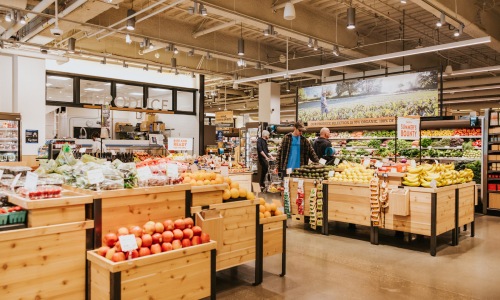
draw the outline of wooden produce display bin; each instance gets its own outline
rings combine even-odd
[[[179,249],[121,262],[113,262],[99,255],[96,250],[87,252],[87,258],[90,263],[90,300],[104,299],[117,300],[153,299],[157,300],[166,299],[199,299],[207,297],[215,300],[215,254],[216,242],[212,241],[208,243]]]
[[[314,182],[317,181],[313,179],[297,178],[291,178],[289,183],[290,199],[290,203],[292,219],[295,223],[296,220],[304,222],[304,218],[298,214],[298,208],[296,203],[299,180],[304,180],[304,216],[309,218],[309,202],[310,192],[313,187],[314,189]]]
[[[370,206],[369,202],[370,194],[369,184],[344,182],[335,182],[333,183],[328,183],[327,205],[328,221],[337,221],[366,226],[371,226],[370,215]]]
[[[225,183],[220,184],[201,186],[192,186],[191,190],[192,196],[191,203],[191,207],[204,206],[215,204],[219,204],[223,202],[222,194],[225,189],[228,189],[228,185]]]
[[[163,186],[101,191],[94,191],[78,189],[77,192],[89,194],[93,197],[93,219],[95,220],[94,241],[93,249],[102,246],[102,236],[109,232],[114,232],[120,227],[129,227],[135,225],[141,226],[148,221],[152,220],[161,222],[167,219],[173,219],[184,218],[190,215],[189,210],[189,206],[185,203],[189,203],[191,198],[190,185],[185,184]]]
[[[266,257],[278,254],[282,254],[282,271],[280,276],[284,276],[286,273],[286,229],[287,225],[286,223],[287,217],[286,213],[281,215],[267,218],[260,219],[260,223],[261,229],[263,233],[263,257]]]
[[[236,172],[234,173],[229,173],[229,177],[232,181],[233,182],[237,182],[241,188],[245,188],[248,191],[252,191],[252,184],[251,186],[253,172]]]
[[[216,210],[215,217],[209,218],[203,217],[204,212],[202,206],[192,207],[191,212],[196,215],[195,220],[196,225],[200,226],[202,230],[210,235],[211,239],[217,241],[216,271],[219,271],[238,266],[255,260],[255,284],[260,284],[262,281],[262,233],[259,221],[259,201],[257,200],[245,200],[209,205],[208,210]]]

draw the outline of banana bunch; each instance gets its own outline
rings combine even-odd
[[[416,167],[410,167],[407,174],[406,174],[402,183],[407,186],[418,187],[418,186],[427,187],[431,187],[431,183],[435,181],[437,187],[447,186],[448,185],[464,183],[472,181],[473,177],[473,171],[469,169],[466,169],[459,171],[454,170],[454,164],[426,164]]]

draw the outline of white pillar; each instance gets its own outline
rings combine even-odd
[[[280,124],[280,85],[277,83],[270,82],[267,82],[259,84],[259,122],[267,122],[270,124]]]
[[[9,113],[13,112],[13,80],[12,76],[13,72],[13,60],[12,56],[0,55],[0,67],[1,73],[0,78],[0,112],[5,112]]]

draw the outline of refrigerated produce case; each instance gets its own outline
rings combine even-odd
[[[0,113],[0,162],[17,162],[21,160],[21,144],[22,144],[20,140],[21,136],[21,115],[14,113]]]
[[[246,127],[245,144],[245,153],[246,155],[245,160],[245,164],[249,170],[249,171],[256,172],[258,171],[258,160],[257,145],[257,141],[259,134],[259,123],[247,123]]]

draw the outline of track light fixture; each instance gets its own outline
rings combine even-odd
[[[313,42],[312,38],[309,38],[309,40],[307,46],[310,48],[314,47],[313,46]]]
[[[462,25],[464,24],[460,25],[458,29],[454,32],[454,36],[457,37],[459,37],[463,32],[464,25]]]
[[[128,63],[127,65],[126,61],[123,61],[122,67],[123,65],[124,68],[128,68]]]
[[[125,40],[126,42],[126,44],[131,44],[132,42],[132,40],[129,34],[126,34]]]
[[[319,49],[318,44],[318,40],[316,39],[315,38],[314,43],[313,49],[316,51]]]
[[[207,10],[202,3],[201,5],[200,3],[199,7],[199,11],[200,15],[205,16],[209,15],[208,14]]]
[[[334,45],[333,48],[332,54],[336,56],[339,56],[340,55],[340,51],[338,46],[336,45]]]
[[[242,23],[240,23],[240,38],[238,40],[238,50],[237,54],[240,56],[244,56],[245,53],[244,48],[244,40],[242,34]]]
[[[286,82],[286,91],[289,92],[291,91],[291,87],[290,82],[288,79]]]
[[[101,64],[105,64],[104,65],[107,63],[106,58],[105,56],[101,62]]]
[[[143,69],[145,71],[149,71],[149,66],[147,63]]]
[[[5,17],[5,21],[7,22],[11,22],[12,20],[12,12],[7,12],[9,13],[6,13]]]
[[[175,47],[174,47],[173,43],[168,43],[166,47],[165,46],[165,51],[169,52],[173,51]]]
[[[206,59],[208,60],[212,60],[212,56],[210,52],[207,52],[206,55]]]
[[[174,54],[178,54],[179,52],[177,48],[175,47],[174,46],[173,52]]]
[[[436,24],[437,27],[442,27],[445,23],[445,16],[444,12],[441,12],[440,18]]]
[[[243,58],[240,58],[237,62],[237,66],[240,67],[246,67],[246,63],[244,59],[243,61]]]
[[[151,44],[149,39],[148,38],[144,38],[142,44],[141,42],[141,47],[147,49],[145,48],[150,48],[150,44]]]
[[[20,22],[23,26],[24,25],[27,23],[26,18],[25,16],[22,16],[20,20]]]
[[[76,39],[74,38],[69,38],[68,41],[68,53],[72,53],[71,54],[75,53]]]
[[[136,30],[135,29],[136,20],[135,17],[131,17],[130,19],[130,16],[134,15],[136,13],[133,9],[129,9],[127,12],[127,17],[129,17],[129,19],[127,19],[127,24],[126,29],[130,31]]]
[[[149,47],[147,47],[151,50],[155,48],[154,47],[153,43],[149,42]]]
[[[354,30],[356,26],[355,15],[356,15],[355,8],[353,7],[349,7],[347,10],[347,29],[352,30],[353,28]]]
[[[270,35],[274,36],[278,34],[277,33],[274,29],[274,26],[269,24],[267,29],[263,30],[264,36],[268,36]]]
[[[177,62],[175,57],[172,57],[171,60],[171,67],[172,69],[176,69],[177,67]]]
[[[195,51],[193,47],[191,50],[189,50],[187,54],[189,57],[194,56]]]
[[[160,67],[157,71],[158,73],[162,73],[162,66],[160,66]]]

